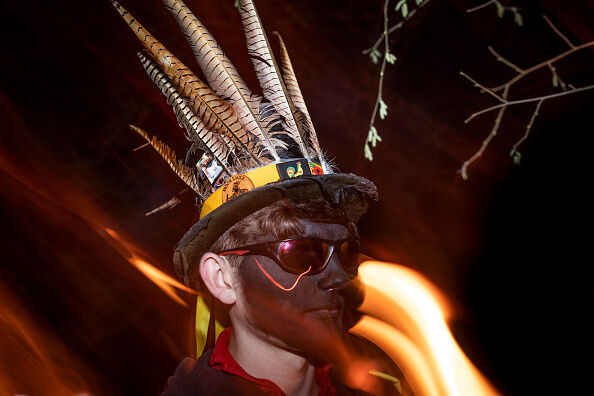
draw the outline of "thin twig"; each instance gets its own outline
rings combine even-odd
[[[385,69],[387,61],[387,57],[389,50],[388,34],[386,34],[388,27],[388,5],[390,0],[386,0],[384,4],[383,10],[384,16],[384,33],[383,33],[385,48],[380,71],[378,85],[378,89],[375,104],[370,121],[368,132],[368,136],[366,139],[364,149],[365,147],[366,156],[368,151],[370,154],[369,144],[369,136],[374,126],[375,121],[380,103],[382,99],[384,77],[385,73]],[[372,160],[371,153],[368,159]]]
[[[507,85],[512,85],[518,81],[526,75],[531,73],[543,67],[546,67],[548,64],[553,63],[569,55],[582,49],[594,46],[594,41],[592,41],[572,48],[554,57],[544,61],[529,68],[524,70],[515,77],[510,80],[506,83],[494,88],[491,88],[492,91],[496,92],[502,89]]]
[[[557,35],[567,43],[569,47],[574,48],[575,48],[575,44],[574,46],[569,39],[558,30],[546,15],[544,15],[542,16],[549,25]]]
[[[561,78],[558,74],[555,67],[551,64],[547,64],[550,70],[553,77],[553,86],[555,87],[560,85],[562,90],[565,91],[567,90],[567,85]]]
[[[497,116],[492,129],[488,136],[484,139],[479,150],[472,155],[469,159],[464,162],[458,172],[459,172],[464,180],[468,178],[467,174],[467,170],[470,165],[480,157],[481,157],[493,138],[497,135],[497,132],[506,109],[507,109],[507,105],[505,103],[504,106],[500,108],[500,110]],[[502,99],[506,100],[509,90],[507,86],[502,95]]]
[[[491,53],[497,60],[498,61],[503,63],[514,70],[518,73],[522,74],[526,72],[525,71],[511,62],[506,59],[496,52],[492,46],[488,46],[488,49]]]
[[[488,6],[496,2],[496,0],[490,0],[485,3],[470,9],[467,9],[466,12],[469,13],[473,12]]]
[[[386,0],[384,6],[384,33],[383,35],[385,43],[385,50],[379,75],[378,88],[375,107],[374,108],[370,122],[370,130],[374,125],[375,119],[379,106],[380,101],[382,97],[383,88],[383,84],[385,69],[387,61],[387,57],[386,55],[388,51],[389,45],[388,39],[388,35],[386,34],[388,22],[387,9],[390,0]]]
[[[367,54],[376,49],[381,43],[384,39],[385,35],[383,32],[381,35],[376,41],[373,46],[366,49],[362,51],[363,54]],[[388,35],[401,28],[406,20],[405,20],[400,21],[400,22],[388,29]],[[416,8],[410,12],[409,17],[410,18],[416,12]]]
[[[525,99],[511,101],[490,107],[482,110],[473,114],[463,122],[467,123],[473,119],[478,116],[497,109],[504,107],[525,103],[535,102],[535,101],[552,99],[553,98],[564,96],[588,90],[594,89],[594,84],[592,85],[586,86],[567,91],[557,93],[548,95]],[[508,86],[506,89],[510,87]]]
[[[387,63],[394,63],[396,57],[390,53],[389,46],[389,34],[394,31],[402,27],[404,23],[414,16],[417,10],[429,2],[429,0],[425,0],[408,14],[404,19],[390,29],[389,28],[388,8],[390,0],[386,0],[383,7],[383,31],[379,38],[373,46],[362,53],[368,53],[372,51],[376,51],[379,45],[383,42],[384,46],[384,52],[379,76],[378,87],[375,105],[371,116],[368,133],[364,146],[365,157],[372,162],[373,158],[370,146],[375,147],[376,143],[382,140],[377,131],[374,125],[379,111],[380,118],[383,119],[385,117],[386,105],[382,98],[385,73]]]
[[[479,83],[475,80],[465,73],[461,71],[460,74],[464,77],[471,81],[474,85],[478,87],[483,91],[488,93],[494,97],[498,100],[503,103],[507,103],[507,101],[488,88]]]
[[[427,4],[431,0],[425,0],[416,8],[410,11],[407,17],[393,26],[388,29],[384,29],[384,31],[372,46],[362,51],[363,54],[367,54],[377,49],[377,48],[381,43],[386,35],[390,36],[389,35],[395,31],[399,29],[410,19],[416,14],[417,10]]]
[[[528,125],[527,124],[526,130],[524,134],[520,140],[514,144],[510,153],[513,155],[517,152],[518,152],[518,147],[527,139],[531,129],[536,117],[538,116],[540,108],[545,99],[542,99],[538,101],[538,102],[532,115]]]

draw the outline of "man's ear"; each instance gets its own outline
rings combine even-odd
[[[199,265],[199,269],[200,275],[205,285],[213,296],[223,303],[226,304],[233,304],[236,300],[236,296],[233,282],[234,278],[231,273],[232,269],[229,263],[225,258],[209,252],[202,255]]]

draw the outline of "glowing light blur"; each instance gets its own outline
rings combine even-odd
[[[462,396],[497,395],[498,393],[469,360],[457,344],[450,331],[445,320],[447,309],[445,300],[433,285],[417,273],[407,268],[396,264],[367,261],[360,266],[359,275],[365,287],[365,298],[360,310],[366,315],[351,329],[353,333],[368,339],[380,347],[400,366],[416,396]]]
[[[0,300],[2,304],[0,308],[0,395],[39,394],[43,390],[44,394],[60,396],[73,395],[80,396],[90,394],[86,391],[90,388],[83,377],[90,377],[81,363],[69,355],[66,345],[54,334],[40,329],[39,323],[26,309],[16,296],[9,292],[6,284],[0,282]]]
[[[156,268],[140,257],[141,254],[136,246],[128,242],[122,238],[114,231],[108,228],[103,229],[110,237],[108,240],[121,255],[131,264],[150,280],[154,283],[166,294],[173,300],[186,308],[187,304],[175,293],[175,288],[193,294],[198,294],[198,292],[188,287]]]

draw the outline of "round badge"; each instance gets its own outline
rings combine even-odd
[[[221,187],[222,189],[222,204],[233,198],[249,191],[254,188],[254,185],[250,178],[246,176],[241,174],[237,174],[232,176],[226,180],[225,184]]]

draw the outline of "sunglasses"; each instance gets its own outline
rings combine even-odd
[[[268,257],[277,263],[286,272],[299,275],[320,273],[324,270],[333,254],[337,253],[341,264],[346,272],[353,272],[359,267],[360,245],[358,238],[350,237],[338,241],[315,238],[305,238],[295,238],[252,245],[219,252],[217,254],[222,256],[227,255],[256,255]]]

